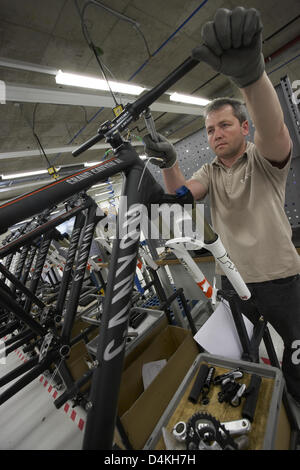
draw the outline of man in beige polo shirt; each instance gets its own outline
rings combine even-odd
[[[224,9],[217,10],[214,20],[205,24],[202,30],[203,44],[192,51],[192,56],[227,76],[239,87],[255,128],[254,143],[247,142],[249,127],[244,105],[237,100],[224,98],[215,100],[209,104],[206,111],[205,120],[208,142],[216,156],[210,164],[204,164],[187,182],[179,168],[175,149],[163,136],[159,136],[159,143],[154,143],[149,135],[144,137],[145,149],[149,157],[159,157],[163,159],[163,163],[154,160],[162,169],[167,192],[174,193],[182,184],[188,187],[197,201],[209,194],[213,228],[219,235],[229,255],[253,294],[249,302],[240,301],[242,311],[254,321],[254,310],[263,316],[276,330],[282,338],[285,346],[282,367],[289,392],[300,405],[300,353],[296,354],[300,344],[300,258],[291,240],[292,230],[284,210],[285,188],[292,152],[291,141],[276,92],[266,74],[262,52],[262,26],[259,14],[256,10],[238,7],[231,11]],[[222,276],[222,288],[231,287],[227,279]]]

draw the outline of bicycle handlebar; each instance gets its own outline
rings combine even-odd
[[[105,137],[105,138],[109,139],[117,130],[121,132],[127,128],[130,123],[138,119],[142,112],[146,111],[152,103],[156,101],[162,94],[197,65],[200,64],[198,60],[189,57],[156,86],[137,99],[136,101],[130,104],[126,105],[121,114],[112,120],[109,124],[106,123],[98,129],[98,134],[93,137],[76,149],[72,154],[75,157],[79,156],[81,153],[90,148]]]
[[[102,140],[103,136],[102,134],[97,134],[84,143],[79,147],[72,152],[72,155],[75,157],[79,156],[82,153],[87,150],[91,147],[97,143],[101,140]]]
[[[139,98],[133,103],[131,105],[132,109],[139,115],[149,107],[154,102],[165,92],[180,79],[184,76],[190,71],[197,65],[199,64],[199,61],[189,56],[185,61],[174,70],[164,79],[157,85]]]

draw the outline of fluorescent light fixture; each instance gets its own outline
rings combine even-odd
[[[48,173],[48,171],[46,170],[39,170],[35,171],[22,173],[18,173],[12,174],[1,175],[3,180],[19,178],[24,177],[34,176],[36,175]]]
[[[88,76],[78,75],[79,74],[66,73],[59,70],[56,76],[56,83],[66,85],[102,90],[109,91],[109,86],[110,87],[112,91],[126,94],[139,95],[146,89],[139,86],[119,82],[109,81],[109,85],[108,87],[108,83],[104,80]]]
[[[88,162],[84,163],[84,167],[91,167],[101,163],[100,161],[98,162]]]
[[[100,183],[95,185],[94,185],[90,188],[93,189],[98,188],[100,187],[104,187],[102,188],[107,187],[107,183]]]
[[[114,191],[107,191],[105,192],[100,193],[96,194],[95,193],[95,198],[97,196],[101,196],[107,194],[114,194]]]
[[[173,101],[180,102],[197,105],[202,106],[206,106],[210,101],[210,100],[193,96],[191,95],[180,94],[175,92],[171,95],[170,96],[170,100]]]

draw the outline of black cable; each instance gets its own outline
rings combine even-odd
[[[263,40],[263,44],[272,38],[280,32],[282,31],[287,27],[300,18],[300,15],[298,15],[295,17],[287,23],[273,33],[269,36]]]
[[[89,47],[92,51],[101,70],[103,77],[107,84],[112,97],[117,107],[119,104],[116,99],[115,95],[112,90],[108,80],[101,60],[96,49],[96,47],[91,38],[86,25],[84,21],[84,12],[86,8],[89,4],[93,4],[94,3],[90,1],[86,2],[81,12],[80,9],[78,5],[77,0],[74,0],[75,5],[80,18],[82,31],[84,37]]]
[[[41,151],[47,162],[48,166],[48,168],[51,167],[51,164],[46,154],[38,136],[35,131],[35,123],[36,111],[39,103],[36,103],[34,107],[33,113],[32,124],[32,131],[35,138]]]
[[[220,75],[220,73],[217,73],[201,85],[191,92],[191,94],[194,94],[195,93],[200,89],[204,87]]]
[[[84,13],[84,11],[90,3],[91,4],[100,7],[107,11],[113,15],[126,22],[127,22],[133,26],[141,36],[147,50],[147,52],[150,59],[152,56],[146,39],[145,36],[141,30],[138,22],[127,16],[107,6],[102,4],[101,2],[94,0],[88,0],[84,6],[82,12],[82,16]]]
[[[29,121],[23,112],[23,108],[21,104],[20,106],[20,110],[25,120],[29,126],[38,145],[39,150],[41,154],[41,156],[44,156],[47,162],[49,168],[50,166],[51,168],[51,164],[46,154],[38,136],[37,135],[35,131],[35,120],[36,110],[39,103],[36,103],[33,112],[33,116],[32,125]]]
[[[145,46],[146,47],[149,58],[149,59],[152,58],[152,54],[151,53],[145,36],[142,31],[137,24],[134,24],[133,26],[138,32],[141,36],[144,42]]]
[[[95,45],[92,42],[90,46],[95,56],[97,62],[100,68],[104,78],[107,83],[108,87],[116,106],[120,105],[119,104],[112,90],[106,75],[103,65],[99,56],[96,49]]]
[[[47,162],[48,166],[48,168],[51,167],[51,164],[47,156],[41,143],[39,138],[35,132],[33,130],[33,134],[39,146],[41,151]]]

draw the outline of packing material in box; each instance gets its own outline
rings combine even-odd
[[[118,411],[122,424],[130,442],[134,449],[142,449],[149,436],[160,418],[190,367],[199,352],[198,347],[190,331],[180,327],[167,325],[160,331],[144,349],[139,345],[140,354],[130,361],[128,357],[123,371],[120,391]],[[142,370],[144,364],[165,359],[167,363],[145,390],[143,385]]]

